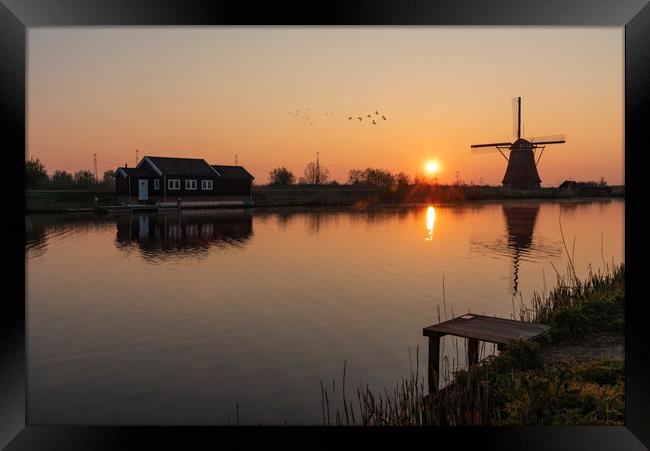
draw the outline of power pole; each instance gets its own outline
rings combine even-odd
[[[138,149],[135,149],[135,166],[137,167],[139,160],[138,155],[138,151],[139,153]]]
[[[456,185],[459,185],[459,171],[456,171]]]
[[[483,183],[483,177],[480,177],[480,184],[482,187]]]
[[[236,153],[235,155],[235,164],[237,167],[238,163],[238,157]]]
[[[319,185],[320,183],[320,175],[319,156],[319,152],[317,152],[316,172],[316,184]]]
[[[93,153],[93,164],[94,168],[95,182],[98,183],[98,178],[97,159],[97,154],[95,153]]]

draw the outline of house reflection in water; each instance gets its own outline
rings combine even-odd
[[[221,210],[188,210],[147,214],[116,216],[117,230],[116,246],[127,250],[137,245],[145,257],[166,255],[181,256],[207,252],[212,246],[219,246],[225,248],[236,248],[244,246],[251,238],[253,233],[252,216],[250,210],[242,209],[225,209]]]

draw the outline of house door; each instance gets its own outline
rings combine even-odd
[[[139,179],[139,200],[148,200],[148,180],[146,179]]]

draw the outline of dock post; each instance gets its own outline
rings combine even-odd
[[[441,335],[431,335],[429,338],[428,367],[428,386],[429,394],[432,394],[438,391],[439,383],[439,372],[440,350],[440,341]]]
[[[479,350],[479,341],[476,339],[468,338],[468,352],[467,350],[468,356],[468,366],[472,366],[478,364]]]

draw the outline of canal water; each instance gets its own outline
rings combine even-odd
[[[624,200],[608,200],[522,201],[409,206],[368,210],[340,209],[208,210],[129,215],[31,215],[26,217],[27,361],[28,421],[32,424],[236,424],[238,416],[240,424],[322,424],[321,381],[328,389],[331,406],[340,398],[344,363],[348,399],[355,399],[359,384],[384,391],[414,370],[419,356],[419,376],[425,379],[427,343],[421,328],[466,312],[515,318],[534,290],[550,289],[567,268],[567,253],[572,255],[579,277],[624,261]],[[441,372],[443,383],[465,364],[464,341],[447,339],[443,343]],[[484,345],[482,355],[493,352],[492,345]]]

